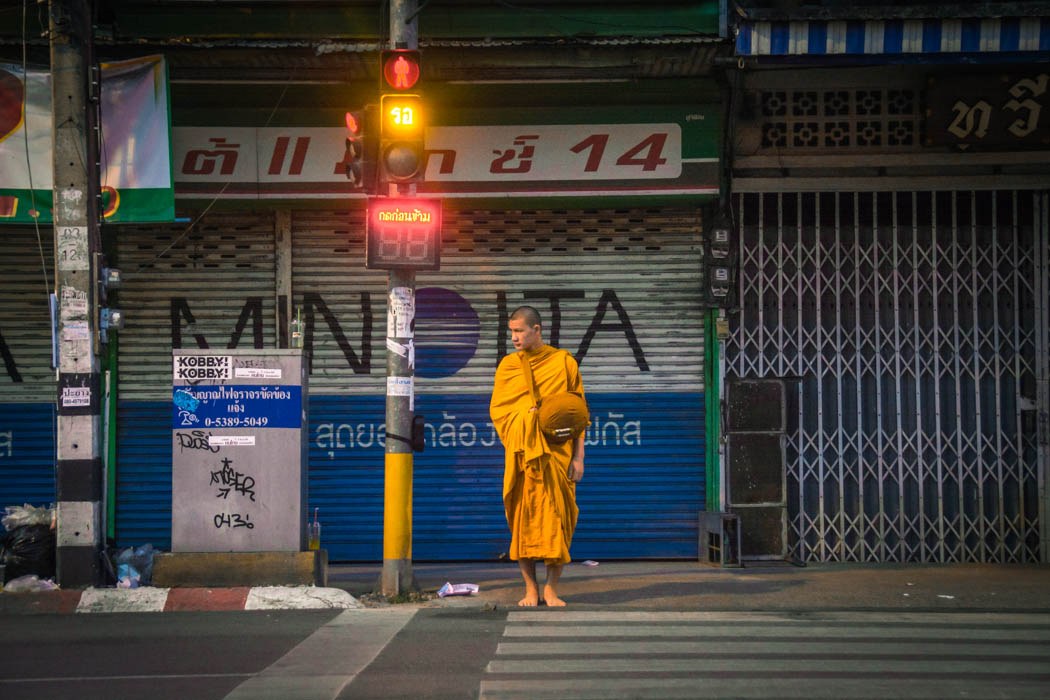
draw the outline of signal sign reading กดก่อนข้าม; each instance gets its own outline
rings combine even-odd
[[[366,269],[438,269],[440,262],[441,230],[441,202],[437,200],[394,198],[370,199],[366,221]]]

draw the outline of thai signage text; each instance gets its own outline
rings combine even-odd
[[[1028,75],[1008,75],[970,76],[932,81],[927,96],[929,108],[926,145],[950,145],[962,148],[1050,148],[1050,72]]]

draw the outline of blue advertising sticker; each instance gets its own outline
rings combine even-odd
[[[218,386],[173,386],[173,430],[190,427],[203,428],[300,428],[302,423],[301,386],[222,385]]]

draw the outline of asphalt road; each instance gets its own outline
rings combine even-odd
[[[395,698],[621,698],[1044,698],[1050,685],[1050,613],[908,611],[658,611],[607,609],[548,610],[420,608],[396,606],[387,609],[309,612],[176,613],[5,617],[0,623],[5,644],[0,657],[0,695],[4,700],[65,698],[229,700]]]
[[[217,700],[272,664],[337,615],[338,611],[292,611],[198,613],[7,616],[0,620],[0,698],[7,700],[83,699],[130,700],[138,698],[154,700]]]

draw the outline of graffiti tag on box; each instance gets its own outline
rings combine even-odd
[[[255,490],[256,482],[254,478],[233,468],[233,460],[224,457],[220,462],[221,468],[210,472],[209,486],[216,486],[215,498],[228,502],[231,495],[245,497],[252,503],[256,503],[256,495]],[[250,513],[235,513],[221,512],[213,515],[213,524],[216,529],[235,529],[239,528],[254,529],[255,525],[251,520]]]

